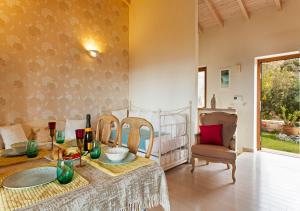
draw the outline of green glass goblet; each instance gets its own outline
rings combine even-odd
[[[58,160],[57,165],[57,180],[58,180],[60,184],[67,184],[71,182],[73,178],[74,172],[73,165],[73,161],[71,160]]]
[[[101,148],[98,142],[97,141],[93,141],[92,144],[92,148],[90,152],[90,155],[91,159],[98,159],[100,157],[101,153]]]
[[[61,144],[63,144],[65,139],[65,132],[62,130],[57,130],[56,133],[56,143]]]
[[[28,158],[33,158],[37,156],[38,154],[38,145],[36,141],[28,141],[27,144],[26,150],[26,154]]]

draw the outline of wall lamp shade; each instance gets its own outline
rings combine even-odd
[[[95,58],[101,53],[97,50],[88,50],[89,55],[94,58]]]

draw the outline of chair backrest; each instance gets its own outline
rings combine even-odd
[[[223,136],[223,144],[225,147],[229,147],[231,141],[236,131],[237,126],[237,122],[238,118],[236,114],[231,114],[223,112],[213,112],[211,113],[204,113],[200,114],[200,123],[203,125],[209,125],[222,124],[223,126],[222,134]]]
[[[140,128],[144,126],[149,128],[150,130],[150,136],[149,143],[145,156],[146,158],[150,158],[153,145],[154,137],[154,131],[153,127],[151,123],[145,119],[136,117],[130,117],[123,119],[121,122],[119,141],[119,144],[121,147],[122,143],[122,129],[124,125],[124,124],[128,124],[130,128],[129,129],[128,143],[127,143],[129,151],[135,154],[138,152],[138,148],[140,143]]]
[[[97,141],[101,141],[101,143],[109,145],[110,144],[114,145],[112,146],[117,146],[118,142],[119,133],[120,129],[120,123],[118,118],[113,115],[101,115],[98,120],[96,132],[96,139]],[[116,130],[116,139],[114,143],[111,143],[109,142],[110,140],[112,129],[113,124],[115,124]]]

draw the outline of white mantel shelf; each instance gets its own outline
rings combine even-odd
[[[221,112],[232,113],[236,113],[237,111],[236,109],[232,108],[227,108],[229,109],[223,108],[218,108],[214,109],[210,108],[198,108],[198,112],[200,111],[201,113],[206,112],[206,113],[217,112]]]

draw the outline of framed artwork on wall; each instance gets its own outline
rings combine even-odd
[[[230,72],[231,72],[229,68],[223,68],[225,69],[221,69],[221,73],[220,74],[221,78],[220,83],[221,81],[221,88],[229,88],[230,86]]]

